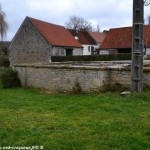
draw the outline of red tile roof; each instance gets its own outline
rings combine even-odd
[[[107,34],[108,33],[100,32],[89,32],[89,33],[93,38],[96,42],[101,44],[106,36]]]
[[[34,25],[37,29],[50,44],[54,46],[71,47],[82,48],[82,46],[79,42],[74,39],[74,38],[70,33],[65,27],[59,25],[53,24],[39,20],[29,17],[28,17],[30,20]]]
[[[92,45],[96,45],[97,43],[95,41],[87,31],[78,31],[71,29],[69,29],[70,33],[75,37],[77,37],[79,42],[81,43],[79,44]]]
[[[131,48],[132,46],[132,27],[122,27],[124,28],[120,28],[110,29],[106,37],[102,43],[100,48],[103,49],[112,49]],[[145,27],[144,25],[144,45],[147,45],[145,46],[150,47],[150,25],[146,25]]]

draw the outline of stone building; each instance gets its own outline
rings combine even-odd
[[[62,26],[49,23],[35,19],[30,17],[26,17],[16,34],[13,39],[10,46],[9,47],[9,56],[11,65],[15,64],[32,63],[46,63],[50,61],[51,61],[51,56],[58,56],[77,55],[83,55],[83,48],[81,44],[77,41],[74,38],[71,34],[66,28]]]
[[[104,52],[110,54],[111,52],[118,53],[131,53],[132,49],[132,27],[121,27],[123,28],[118,28],[110,29],[107,35],[101,45],[100,49],[100,53]],[[144,28],[144,49],[143,49],[146,55],[150,55],[150,25],[145,25]]]

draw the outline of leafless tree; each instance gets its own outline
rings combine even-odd
[[[69,21],[65,23],[65,27],[69,29],[80,30],[92,31],[95,30],[93,26],[92,27],[92,23],[88,21],[88,20],[81,17],[73,16],[72,15],[69,19]]]
[[[8,29],[8,25],[5,19],[5,15],[4,10],[3,12],[0,4],[0,33],[1,39],[2,41],[5,35],[6,37],[6,33]]]

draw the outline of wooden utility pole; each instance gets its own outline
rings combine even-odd
[[[144,15],[144,4],[143,0],[133,0],[133,31],[132,52],[132,60],[131,77],[132,82],[131,85],[131,91],[132,93],[137,92],[142,92],[143,86],[143,52],[144,48],[143,35]]]

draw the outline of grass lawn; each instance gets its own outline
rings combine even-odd
[[[118,94],[110,93],[103,94],[79,95],[49,95],[42,93],[40,93],[32,89],[25,90],[20,88],[14,89],[0,89],[0,147],[7,146],[44,146],[44,150],[150,150],[150,93],[145,93],[141,95],[137,94],[133,96],[122,97]]]

